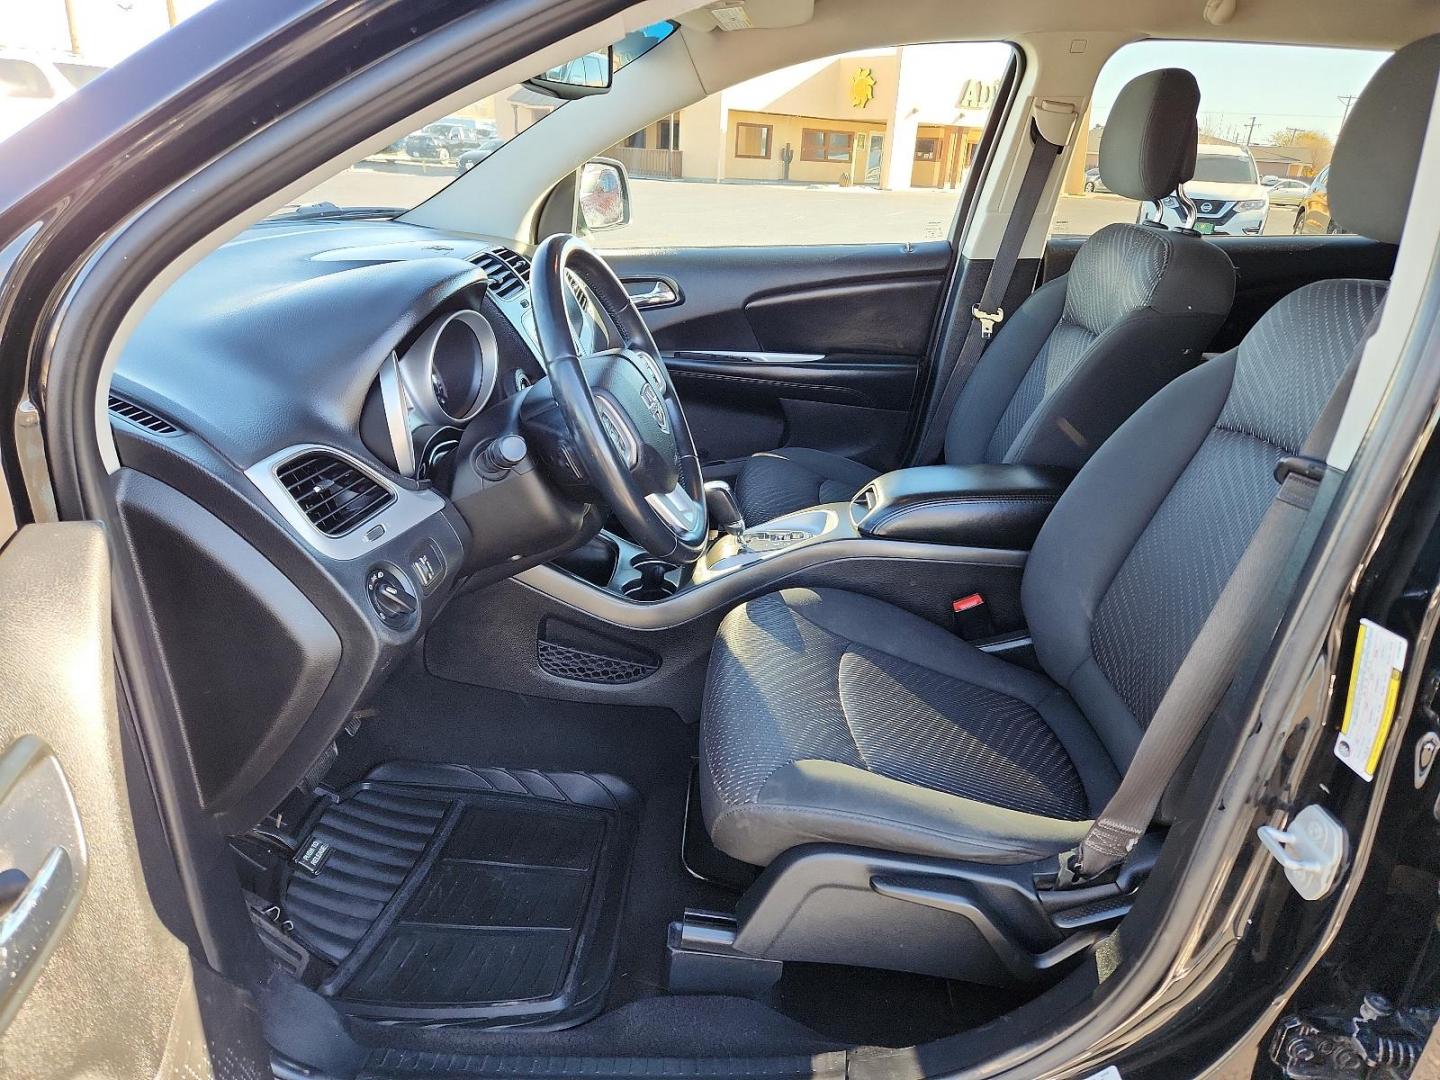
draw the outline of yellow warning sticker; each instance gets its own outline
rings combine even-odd
[[[1367,619],[1360,622],[1351,677],[1347,694],[1343,720],[1335,747],[1337,757],[1368,782],[1372,780],[1397,707],[1402,674],[1408,647],[1406,639]]]

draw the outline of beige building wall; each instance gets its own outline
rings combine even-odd
[[[721,94],[713,94],[679,112],[680,144],[683,153],[682,177],[721,180],[728,177],[725,147],[733,138],[728,132]]]
[[[811,62],[761,76],[729,89],[683,111],[681,125],[681,145],[685,153],[684,176],[709,179],[781,180],[784,170],[779,154],[788,141],[794,152],[789,175],[792,182],[833,184],[856,179],[856,158],[863,174],[871,135],[885,133],[894,113],[900,61],[896,50],[891,49]],[[802,132],[806,129],[852,132],[853,159],[845,162],[809,161],[802,159]],[[736,153],[736,124],[759,123],[772,127],[769,158],[740,157]],[[854,79],[864,70],[875,83],[869,99],[858,105],[851,92]]]
[[[882,121],[866,121],[756,112],[730,111],[728,115],[728,135],[725,146],[725,175],[727,179],[778,180],[784,176],[780,153],[787,143],[795,150],[789,177],[792,182],[839,184],[843,177],[853,174],[853,159],[842,162],[825,162],[805,160],[801,156],[802,134],[805,129],[849,132],[852,136],[852,150],[863,163],[869,137],[873,134],[884,134],[887,125]],[[740,157],[736,155],[736,126],[742,123],[762,124],[771,127],[770,154],[769,159]]]
[[[762,75],[704,99],[680,112],[679,162],[670,162],[682,179],[780,181],[786,176],[781,154],[787,142],[794,151],[788,178],[795,183],[866,183],[873,149],[877,154],[879,186],[890,189],[956,187],[963,183],[966,163],[988,117],[997,80],[986,71],[957,71],[953,55],[922,46],[869,51],[814,61]],[[803,157],[805,129],[852,133],[851,156],[845,161],[807,160]],[[768,156],[740,156],[736,150],[740,124],[756,124],[770,128]],[[938,141],[940,151],[935,161],[916,161],[916,138],[922,132]],[[646,169],[659,168],[664,162],[646,162]]]

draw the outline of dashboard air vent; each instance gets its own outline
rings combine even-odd
[[[111,414],[152,433],[164,436],[172,436],[180,433],[180,428],[149,410],[117,396],[111,393],[108,397],[108,409]]]
[[[503,299],[510,299],[524,292],[528,287],[530,276],[530,263],[524,256],[508,248],[498,247],[484,252],[475,258],[475,263],[486,271],[491,291]]]
[[[577,275],[572,272],[567,274],[568,283],[579,308],[582,313],[589,315],[591,304],[589,295]]]
[[[356,467],[338,456],[324,451],[308,451],[288,460],[277,469],[276,476],[318,531],[329,537],[338,537],[346,534],[395,500],[393,493]]]

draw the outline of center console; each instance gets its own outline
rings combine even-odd
[[[527,571],[523,578],[541,580],[556,572],[575,576],[628,605],[660,605],[682,618],[787,584],[804,584],[823,568],[830,581],[841,564],[856,564],[855,588],[868,586],[857,565],[881,558],[909,562],[1019,565],[1072,475],[1068,470],[1009,464],[990,465],[918,467],[886,473],[867,484],[850,503],[824,504],[748,527],[733,512],[703,556],[691,567],[682,567],[653,556],[622,537],[603,532],[582,550],[549,567]],[[654,626],[651,617],[633,610],[622,620],[632,625]],[[612,608],[592,591],[590,599],[602,609]],[[718,502],[723,506],[730,495],[727,488]]]
[[[1074,472],[1064,469],[1013,464],[986,464],[962,466],[941,465],[910,468],[884,474],[862,488],[851,506],[851,518],[861,535],[879,538],[916,540],[926,542],[1028,550]]]

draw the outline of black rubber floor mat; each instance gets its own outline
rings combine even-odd
[[[281,908],[301,941],[336,966],[319,988],[351,1013],[378,1019],[559,1029],[581,1023],[598,1012],[612,971],[639,803],[636,793],[616,777],[415,763],[381,765],[318,812],[286,877]]]

